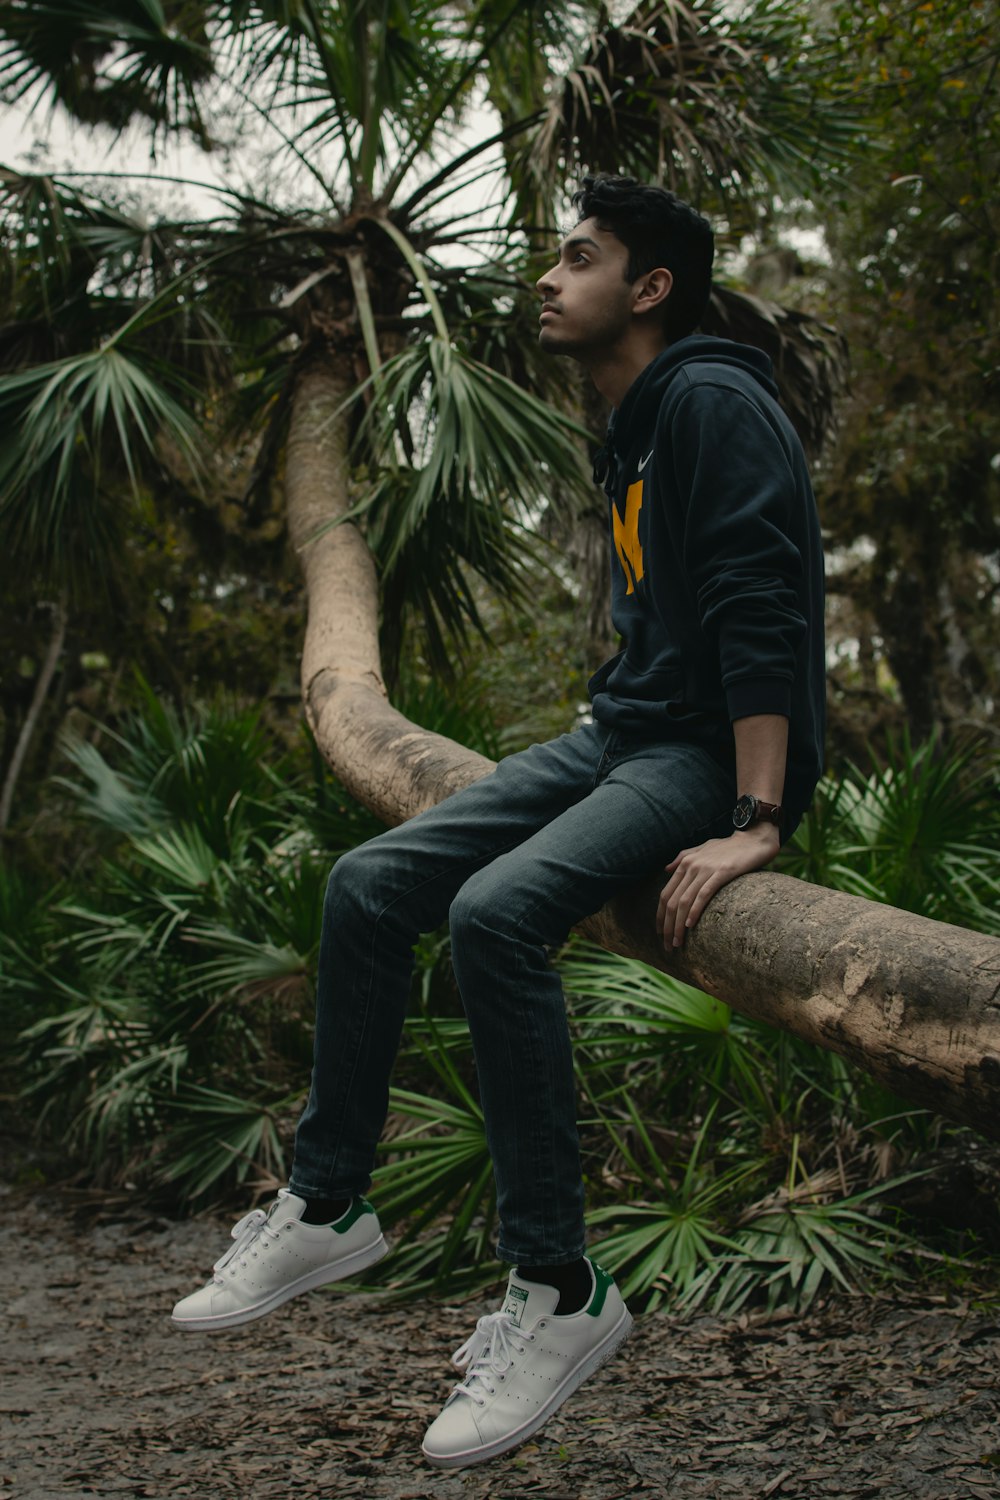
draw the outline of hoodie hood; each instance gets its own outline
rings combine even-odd
[[[707,374],[713,369],[743,380],[749,379],[775,401],[779,396],[771,360],[764,352],[754,347],[711,336],[693,334],[670,345],[651,361],[628,389],[619,407],[612,411],[603,447],[594,458],[594,480],[607,488],[609,479],[613,487],[620,460],[627,453],[636,432],[645,433],[655,419],[669,385],[683,369],[690,374],[700,370]]]

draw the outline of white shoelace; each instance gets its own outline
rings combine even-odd
[[[494,1377],[503,1379],[513,1362],[513,1353],[525,1354],[525,1343],[533,1340],[534,1334],[522,1334],[506,1314],[501,1310],[480,1318],[471,1337],[452,1357],[453,1364],[467,1371],[463,1382],[455,1387],[453,1394],[467,1395],[480,1406],[485,1404],[487,1396],[495,1394]]]
[[[245,1264],[245,1257],[261,1234],[266,1231],[272,1239],[277,1237],[277,1232],[268,1228],[268,1214],[263,1210],[258,1208],[248,1213],[235,1224],[231,1232],[232,1238],[235,1242],[213,1266],[213,1275],[216,1282],[222,1283],[224,1279],[222,1273],[234,1258],[240,1256],[241,1263]]]

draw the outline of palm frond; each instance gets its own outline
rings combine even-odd
[[[68,760],[83,777],[82,783],[61,777],[58,783],[71,792],[86,818],[130,837],[140,837],[182,819],[196,827],[203,841],[221,858],[232,854],[238,830],[243,841],[270,826],[281,827],[281,811],[275,804],[275,775],[263,763],[266,741],[256,708],[237,712],[220,707],[202,707],[181,713],[156,695],[141,677],[136,678],[141,705],[108,734],[115,750],[111,758],[89,743],[71,739],[64,747]]]
[[[710,1108],[695,1137],[682,1170],[678,1173],[662,1158],[633,1099],[626,1097],[625,1110],[642,1152],[641,1162],[632,1152],[612,1120],[605,1117],[605,1123],[642,1184],[643,1199],[596,1210],[587,1217],[590,1225],[616,1224],[621,1226],[602,1240],[598,1251],[608,1268],[625,1273],[623,1294],[649,1293],[649,1307],[687,1295],[707,1264],[712,1264],[720,1252],[733,1247],[719,1226],[724,1204],[757,1171],[755,1164],[737,1166],[718,1172],[702,1160],[708,1148],[714,1108]]]
[[[814,184],[817,166],[842,156],[853,135],[854,122],[825,98],[813,71],[805,67],[800,18],[768,1],[734,19],[719,6],[671,0],[647,0],[613,23],[606,14],[565,76],[539,128],[525,141],[523,169],[543,182],[557,172],[629,170],[665,184],[695,201],[749,197],[762,179],[786,190],[804,191]]]
[[[391,568],[404,544],[441,493],[449,496],[459,513],[483,510],[498,514],[509,508],[524,518],[550,498],[552,474],[590,491],[577,441],[587,435],[573,422],[503,376],[468,357],[436,335],[400,353],[383,368],[382,401],[371,408],[365,422],[376,452],[387,457],[394,448],[401,415],[415,409],[425,411],[424,438],[417,448],[408,511],[383,559]]]
[[[682,1301],[688,1309],[703,1306],[709,1297],[712,1313],[731,1317],[751,1303],[762,1303],[768,1314],[787,1309],[802,1314],[808,1311],[821,1289],[854,1291],[874,1278],[885,1280],[899,1273],[893,1258],[907,1245],[907,1238],[879,1209],[877,1199],[900,1179],[848,1197],[836,1197],[832,1185],[806,1180],[793,1191],[784,1190],[745,1210],[731,1236],[736,1248],[707,1265],[689,1286]]]
[[[574,939],[557,964],[570,1000],[578,1073],[582,1090],[600,1115],[602,1099],[617,1097],[624,1068],[628,1068],[632,1087],[642,1066],[656,1079],[658,1092],[667,1088],[666,1072],[671,1066],[680,1069],[689,1091],[695,1078],[703,1078],[713,1095],[734,1082],[743,1094],[756,1091],[760,1060],[753,1030],[718,1000],[642,963]]]
[[[277,1122],[295,1101],[287,1096],[255,1099],[192,1083],[181,1083],[172,1095],[162,1100],[161,1110],[176,1123],[168,1123],[169,1151],[157,1174],[161,1180],[180,1186],[189,1200],[197,1201],[226,1179],[244,1182],[252,1169],[282,1181],[285,1176],[285,1155]]]
[[[205,134],[198,101],[199,88],[211,79],[214,71],[205,26],[205,9],[199,6],[164,6],[157,0],[112,0],[97,5],[90,0],[35,0],[4,5],[0,19],[0,87],[8,101],[49,93],[81,123],[106,125],[120,132],[136,115],[164,128],[186,126],[203,139]]]
[[[702,325],[704,331],[758,347],[771,357],[783,404],[809,455],[816,457],[832,432],[837,399],[846,386],[848,348],[841,332],[806,313],[715,283]]]
[[[508,598],[522,596],[540,554],[525,524],[547,504],[568,504],[591,488],[583,465],[582,429],[514,382],[470,358],[435,333],[408,348],[381,367],[378,400],[371,405],[362,425],[360,443],[380,463],[355,514],[365,513],[369,540],[383,576],[387,621],[398,624],[404,604],[415,607],[423,620],[432,661],[447,663],[446,637],[482,628],[476,600],[466,573],[471,571]],[[419,412],[424,434],[415,442],[408,423]],[[413,457],[404,463],[399,456],[400,446]]]
[[[137,490],[143,466],[156,461],[158,437],[167,432],[197,471],[199,464],[199,430],[178,397],[177,382],[137,352],[106,344],[99,349],[3,376],[0,381],[0,530],[6,547],[26,565],[80,581],[81,561],[78,550],[81,536],[92,539],[87,551],[101,555],[98,533],[107,530],[101,508],[94,499],[104,469],[119,470]],[[80,453],[86,453],[93,479],[83,483],[79,465]],[[82,557],[82,572],[92,568],[92,556]]]
[[[885,761],[868,770],[853,766],[841,780],[821,782],[813,808],[793,837],[782,866],[808,878],[935,918],[986,931],[997,932],[997,852],[1000,847],[1000,817],[997,804],[998,760],[995,750],[975,741],[944,748],[934,737],[915,747],[906,734],[899,743],[890,740]]]

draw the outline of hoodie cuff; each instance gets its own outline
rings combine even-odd
[[[728,712],[731,721],[759,714],[775,714],[790,718],[791,712],[792,684],[789,680],[782,678],[762,678],[741,679],[727,686],[725,690]]]

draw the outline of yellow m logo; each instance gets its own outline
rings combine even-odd
[[[626,498],[626,511],[624,521],[620,518],[617,506],[612,504],[613,535],[616,551],[627,581],[627,594],[634,592],[635,584],[642,579],[644,571],[642,549],[638,534],[638,521],[643,499],[643,481],[639,480],[629,486]]]

